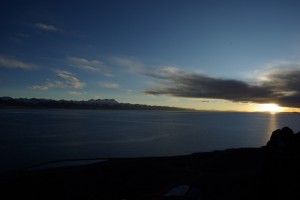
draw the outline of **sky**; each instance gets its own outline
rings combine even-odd
[[[178,0],[101,0],[69,1],[45,0],[41,1],[21,0],[2,0],[0,10],[0,96],[10,96],[16,98],[36,98],[77,100],[100,99],[115,99],[119,102],[182,107],[206,110],[259,111],[261,104],[277,104],[287,111],[298,111],[300,104],[300,1],[294,0]]]

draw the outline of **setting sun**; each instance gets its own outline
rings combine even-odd
[[[283,111],[283,107],[281,107],[276,104],[262,104],[260,105],[259,105],[257,110],[261,112],[265,112],[276,113],[281,112]]]

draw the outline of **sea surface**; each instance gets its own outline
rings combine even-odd
[[[153,111],[120,111],[46,109],[0,109],[0,171],[12,170],[54,160],[67,159],[80,159],[122,157],[139,157],[185,155],[193,153],[244,147],[260,147],[266,144],[272,132],[276,129],[288,126],[296,132],[300,131],[300,114],[239,113],[229,112],[187,112]]]

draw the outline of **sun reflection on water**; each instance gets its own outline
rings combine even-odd
[[[268,125],[265,141],[267,142],[270,138],[272,134],[272,132],[276,130],[277,128],[278,130],[278,124],[277,117],[278,117],[276,113],[271,113],[269,116],[269,127]]]

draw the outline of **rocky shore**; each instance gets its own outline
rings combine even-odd
[[[244,199],[300,199],[300,157],[300,133],[295,133],[288,127],[274,131],[268,143],[264,147],[256,148],[228,149],[229,150],[200,153],[184,156],[148,158],[109,159],[104,162],[77,167],[60,168],[43,170],[25,170],[13,175],[1,177],[0,181],[1,195],[3,199],[21,199],[25,198],[34,199],[125,199],[147,199],[151,200],[160,199],[206,199],[210,200],[225,199]]]

